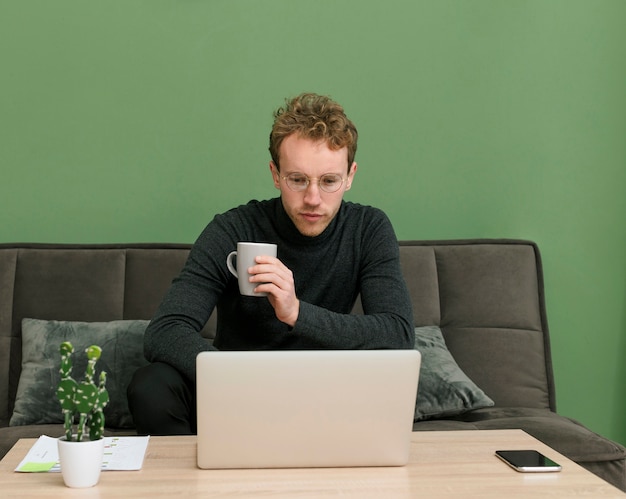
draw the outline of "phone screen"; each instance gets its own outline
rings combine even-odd
[[[516,470],[522,472],[539,472],[560,471],[561,467],[559,464],[535,450],[501,450],[496,452],[496,455]]]

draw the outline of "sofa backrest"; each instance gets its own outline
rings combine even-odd
[[[500,406],[518,406],[555,409],[553,378],[543,291],[541,264],[538,248],[532,242],[504,240],[473,240],[469,241],[400,241],[401,263],[412,299],[416,326],[439,325],[450,350],[462,369]],[[21,367],[21,322],[23,318],[77,321],[102,321],[151,318],[172,280],[184,265],[190,246],[182,244],[68,245],[58,244],[10,244],[0,244],[0,426],[6,426],[12,413]],[[202,334],[208,338],[214,337],[216,321],[214,313]]]
[[[441,328],[448,348],[463,371],[501,407],[548,408],[556,412],[554,381],[544,294],[543,274],[540,254],[536,244],[528,241],[510,240],[478,240],[421,241],[400,241],[401,263],[412,300],[415,326],[437,325]]]

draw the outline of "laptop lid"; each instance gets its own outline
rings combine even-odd
[[[199,468],[280,468],[305,467],[402,466],[408,462],[421,357],[417,350],[317,350],[313,351],[237,351],[203,352],[197,356],[197,455]]]

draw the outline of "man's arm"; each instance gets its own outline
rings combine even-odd
[[[297,299],[292,272],[275,258],[259,258],[256,266],[251,269],[253,275],[250,280],[260,283],[258,290],[270,293],[270,301],[279,320],[292,327],[293,335],[299,335],[301,341],[294,340],[296,344],[303,344],[311,348],[363,349],[388,348],[412,348],[414,343],[413,320],[410,299],[400,267],[398,242],[390,222],[382,212],[376,210],[360,235],[359,249],[360,261],[352,261],[352,271],[358,275],[357,285],[365,315],[351,315],[347,309],[344,314]],[[327,293],[336,293],[337,302],[343,301],[355,291],[343,283],[338,281],[333,289],[329,289]],[[353,260],[351,252],[345,259]]]
[[[164,362],[174,367],[191,380],[195,380],[196,375],[195,360],[199,352],[214,349],[200,333],[206,323],[224,289],[226,278],[222,273],[221,266],[217,264],[222,254],[226,255],[230,247],[227,242],[221,243],[223,238],[206,237],[207,229],[192,248],[188,259],[181,273],[172,283],[144,335],[144,354],[149,362]],[[213,247],[207,247],[207,242],[217,241]]]
[[[339,314],[304,302],[300,304],[300,314],[292,334],[302,334],[314,339],[325,348],[352,349],[381,349],[394,348],[401,349],[414,347],[413,317],[409,294],[399,268],[399,259],[390,253],[388,261],[381,261],[362,276],[361,298],[364,314]]]

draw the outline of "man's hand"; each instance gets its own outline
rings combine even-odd
[[[268,293],[268,298],[275,311],[277,318],[281,321],[292,327],[295,325],[299,314],[299,301],[295,292],[295,285],[292,272],[281,261],[276,258],[268,256],[256,256],[256,263],[258,264],[248,268],[250,282],[259,284],[255,289],[256,292],[264,292]]]

